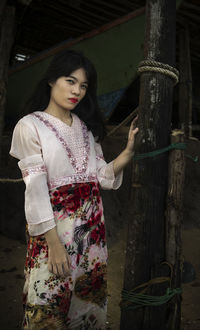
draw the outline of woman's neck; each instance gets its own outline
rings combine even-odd
[[[58,118],[62,121],[68,124],[69,125],[71,125],[72,121],[72,117],[71,112],[70,110],[54,107],[56,106],[53,107],[49,105],[44,111]]]

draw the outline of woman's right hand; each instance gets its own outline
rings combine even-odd
[[[48,231],[44,234],[47,241],[48,247],[48,271],[60,277],[65,277],[70,275],[70,267],[71,263],[70,262],[70,258],[65,248],[61,242],[57,233],[56,226]]]
[[[65,277],[70,275],[70,258],[65,248],[62,244],[63,243],[57,243],[56,245],[48,247],[48,271],[52,273],[59,277]]]

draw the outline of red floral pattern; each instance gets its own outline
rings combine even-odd
[[[48,259],[48,248],[46,240],[43,234],[38,236],[34,237],[29,237],[28,241],[27,254],[25,264],[25,270],[29,270],[30,273],[30,269],[35,267],[39,267],[39,258],[42,254],[44,259],[45,258]]]
[[[94,182],[90,183],[74,184],[75,185],[70,184],[63,187],[59,187],[55,189],[50,192],[51,200],[51,202],[53,206],[53,210],[55,211],[59,211],[64,208],[67,213],[75,212],[84,204],[86,200],[90,200],[94,197],[96,197],[98,203],[100,202],[100,198],[99,187],[97,183]]]

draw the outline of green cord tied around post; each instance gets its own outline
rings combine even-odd
[[[135,293],[131,291],[123,290],[121,295],[122,299],[121,304],[120,302],[121,309],[131,310],[135,310],[135,309],[147,306],[159,306],[164,304],[170,301],[174,296],[179,295],[183,292],[181,288],[172,289],[167,287],[166,294],[161,296],[156,296],[148,295],[140,293]]]
[[[161,264],[166,264],[170,269],[170,271],[171,275],[166,277],[158,277],[151,279],[148,281],[137,286],[133,289],[131,290],[127,290],[123,289],[121,293],[121,300],[120,305],[121,309],[128,310],[134,310],[142,307],[153,306],[159,306],[167,303],[173,298],[178,295],[181,295],[183,289],[179,288],[171,288],[172,277],[173,273],[173,266],[169,263],[165,261]],[[151,286],[156,284],[157,285],[165,282],[169,282],[169,286],[167,289],[165,294],[161,296],[157,296],[147,295],[146,292]],[[142,290],[139,292],[135,292],[139,290]]]
[[[148,158],[152,158],[161,154],[169,151],[175,149],[185,150],[186,148],[186,143],[172,143],[172,144],[164,148],[160,149],[145,153],[140,154],[136,154],[134,157],[134,160],[140,160]],[[185,156],[191,159],[195,162],[198,162],[199,158],[198,156],[193,157],[190,155],[186,154]]]
[[[138,154],[137,153],[134,157],[135,160],[139,160],[147,158],[151,158],[166,152],[173,149],[182,149],[182,150],[186,149],[186,143],[172,143],[172,144],[164,148],[152,151],[147,153]]]

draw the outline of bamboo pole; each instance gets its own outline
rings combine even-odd
[[[172,267],[171,288],[181,288],[182,259],[182,249],[181,230],[183,214],[182,210],[183,202],[184,181],[185,177],[185,161],[184,150],[179,150],[175,149],[170,152],[169,163],[169,179],[167,200],[166,219],[166,260]],[[180,330],[181,314],[181,300],[179,296],[178,299],[174,299],[169,303],[168,308],[168,313],[170,316],[167,323],[167,329],[172,330]],[[171,143],[183,143],[185,139],[184,138],[184,132],[182,131],[176,130],[172,132],[171,139]]]
[[[120,124],[115,127],[109,132],[108,132],[107,136],[110,136],[116,133],[119,129],[127,124],[132,120],[134,116],[138,114],[138,112],[139,108],[137,107],[134,111],[130,112],[132,113],[128,115]]]

